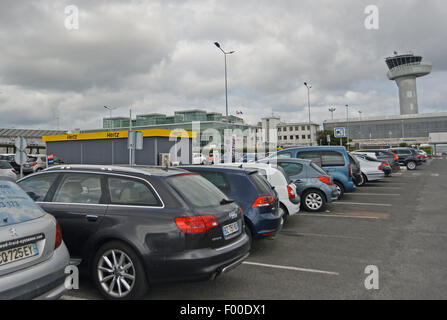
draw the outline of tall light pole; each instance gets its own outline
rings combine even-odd
[[[350,134],[349,129],[349,106],[348,104],[344,105],[346,106],[347,124],[347,128],[346,132],[347,140],[347,148],[349,151],[349,132]]]
[[[310,141],[310,146],[312,146],[312,136],[311,123],[311,119],[310,102],[310,89],[313,87],[306,82],[304,82],[305,87],[306,85],[308,96],[308,113],[309,123]]]
[[[360,110],[358,111],[360,120],[363,119],[361,117],[362,111]]]
[[[110,123],[112,126],[112,111],[118,108],[116,107],[114,107],[104,106],[105,109],[109,110],[109,115]],[[112,127],[108,128],[111,129],[111,128]]]
[[[333,114],[335,110],[336,112],[336,108],[332,107],[328,109],[331,113],[331,119],[334,120],[334,115]]]
[[[221,51],[224,55],[225,71],[225,92],[226,110],[226,117],[227,121],[226,128],[228,129],[229,122],[228,105],[228,93],[227,74],[227,55],[232,54],[236,51],[231,51],[227,52],[223,50],[218,42],[214,42],[214,45],[221,50]]]

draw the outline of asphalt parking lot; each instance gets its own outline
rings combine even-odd
[[[444,299],[447,295],[447,200],[446,193],[447,159],[434,159],[429,161],[414,171],[403,170],[391,177],[360,187],[353,193],[346,194],[343,200],[330,204],[326,212],[318,213],[301,212],[298,216],[291,217],[279,235],[274,239],[255,242],[250,257],[238,268],[211,281],[187,283],[158,284],[151,287],[146,299],[322,299]],[[63,299],[101,299],[85,274],[81,273],[80,289],[67,292]],[[379,273],[379,289],[366,289],[364,283],[367,276],[365,268],[371,265],[377,266]]]

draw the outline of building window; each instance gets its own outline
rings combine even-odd
[[[306,139],[306,136],[304,135],[302,135],[302,139]]]
[[[290,140],[293,140],[293,135],[291,135],[290,138]]]
[[[308,135],[308,139],[310,140],[311,139],[311,135]]]
[[[296,140],[299,140],[299,135],[294,136],[296,137]]]
[[[285,138],[282,140],[287,140],[287,136],[282,137]]]
[[[289,127],[289,131],[293,131],[293,127]]]
[[[295,131],[299,131],[299,127],[297,125],[295,128]]]

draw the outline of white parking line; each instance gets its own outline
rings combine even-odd
[[[314,269],[302,268],[287,266],[276,265],[260,263],[247,261],[244,261],[243,264],[270,268],[282,269],[296,271],[305,272],[316,273],[332,275],[339,275],[339,273],[337,272],[326,271]]]
[[[332,235],[328,234],[324,234],[306,233],[302,233],[285,230],[282,230],[280,234],[283,235],[288,235],[295,236],[293,235],[300,236],[310,236],[319,237],[330,238],[349,239],[359,240],[363,240],[366,238],[348,236]]]
[[[389,207],[393,206],[390,204],[372,203],[367,203],[351,202],[339,201],[335,201],[337,202],[332,202],[332,204],[338,205],[342,204],[341,205],[345,204],[348,205],[358,205],[375,206],[380,206]]]
[[[300,213],[300,216],[309,216],[322,217],[341,218],[348,218],[367,219],[372,219],[377,220],[382,218],[375,216],[366,216],[351,214],[310,214]]]
[[[367,186],[363,189],[361,190],[365,190],[369,188],[381,188],[390,189],[401,190],[405,188],[401,187],[395,187],[379,186],[368,186],[370,185]]]
[[[77,297],[67,295],[63,295],[60,299],[61,300],[88,300],[88,299]]]
[[[375,196],[401,196],[401,194],[385,194],[373,193],[369,193],[357,192],[355,193],[350,193],[349,196],[352,195],[358,195]]]

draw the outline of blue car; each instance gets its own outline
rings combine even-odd
[[[276,193],[268,182],[254,169],[243,169],[236,167],[208,166],[181,166],[181,168],[193,172],[200,174],[216,186],[231,199],[235,201],[243,210],[245,223],[247,230],[247,234],[253,239],[267,238],[273,236],[282,228],[283,222],[283,212],[279,207],[279,201]]]
[[[345,148],[340,146],[317,146],[315,147],[306,147],[292,148],[279,151],[273,157],[277,156],[279,158],[296,158],[312,160],[330,174],[333,178],[339,194],[339,200],[345,192],[353,192],[356,188],[352,178],[352,170],[348,154]]]
[[[296,185],[296,190],[301,199],[301,205],[304,210],[312,212],[316,212],[325,210],[327,204],[337,200],[338,198],[338,192],[333,182],[333,177],[331,176],[320,167],[310,160],[286,158],[268,158],[257,161],[261,163],[269,163],[274,166],[282,168],[288,180]]]

